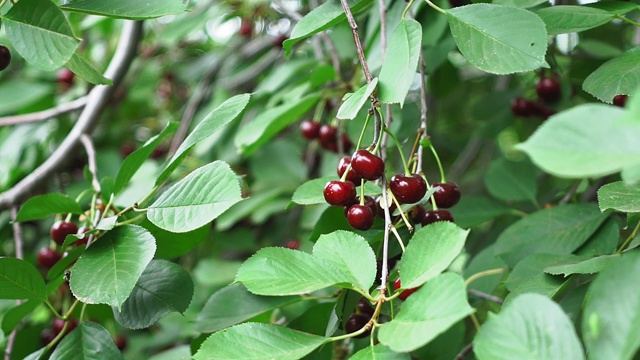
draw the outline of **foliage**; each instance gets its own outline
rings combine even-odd
[[[8,359],[266,359],[464,359],[632,359],[638,356],[640,303],[635,275],[640,271],[640,142],[639,25],[640,1],[550,2],[542,0],[438,0],[412,1],[328,0],[320,2],[170,0],[56,1],[0,1],[1,43],[13,54],[0,74],[0,345]],[[61,220],[79,225],[71,231],[50,224]],[[347,207],[326,204],[336,197]],[[385,164],[381,176],[373,164]]]

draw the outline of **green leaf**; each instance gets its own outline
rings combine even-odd
[[[72,332],[65,336],[55,349],[50,358],[52,360],[86,360],[123,359],[121,352],[116,346],[109,331],[100,324],[88,321],[83,321]]]
[[[355,118],[360,110],[364,105],[367,101],[375,89],[378,83],[378,78],[374,78],[370,83],[362,87],[352,94],[347,94],[350,95],[346,100],[343,97],[343,103],[338,110],[336,118],[341,119],[346,119],[351,120]]]
[[[613,262],[617,260],[620,256],[619,254],[614,254],[610,255],[606,255],[584,260],[584,257],[576,256],[574,261],[560,265],[549,266],[544,269],[545,273],[556,275],[564,275],[565,277],[574,274],[594,274],[599,272]]]
[[[194,291],[194,286],[191,277],[187,271],[179,265],[163,260],[152,260],[147,266],[136,283],[130,295],[122,305],[121,311],[113,307],[114,317],[119,324],[130,329],[139,329],[146,328],[152,325],[169,312],[174,312],[184,313],[191,302]]]
[[[327,182],[338,179],[334,176],[329,176],[327,177],[319,178],[310,180],[299,186],[294,193],[291,200],[294,203],[301,205],[305,205],[322,204],[326,203],[323,193],[323,189]],[[376,196],[381,194],[381,190],[380,187],[370,182],[365,182],[365,194],[371,196]]]
[[[398,353],[393,351],[389,348],[383,345],[379,344],[372,347],[370,346],[363,349],[354,354],[349,360],[369,360],[373,359],[384,360],[410,360],[411,358],[409,354],[405,353]]]
[[[388,45],[380,72],[380,78],[379,97],[381,102],[386,103],[399,103],[402,108],[407,94],[414,80],[422,43],[422,29],[420,23],[412,19],[405,19],[395,28],[388,41]]]
[[[529,71],[548,66],[544,59],[547,48],[547,34],[544,22],[536,15],[526,10],[509,6],[486,4],[473,4],[448,10],[447,15],[451,31],[460,51],[473,65],[486,72],[498,74],[506,74]]]
[[[455,207],[450,210],[455,220],[456,224],[463,228],[468,228],[478,225],[502,215],[510,213],[511,209],[507,206],[495,200],[485,196],[477,195],[472,195],[468,196],[464,195]]]
[[[565,264],[575,258],[575,256],[569,255],[541,254],[534,254],[525,258],[517,263],[507,279],[505,286],[511,292],[507,298],[508,302],[512,298],[520,294],[527,293],[536,293],[551,297],[555,296],[563,287],[567,280],[560,277],[548,275],[543,270],[551,266]]]
[[[469,230],[463,230],[453,223],[441,221],[431,224],[422,228],[415,232],[408,244],[402,258],[401,269],[401,275],[402,287],[406,289],[410,288],[414,288],[423,284],[443,272],[460,253],[464,246],[465,240],[469,233]]]
[[[598,200],[601,211],[612,209],[623,212],[631,213],[640,212],[640,185],[628,185],[621,181],[603,185],[598,191]]]
[[[631,11],[635,10],[640,9],[640,5],[631,2],[621,1],[608,1],[592,3],[584,5],[591,8],[595,8],[605,10],[615,15],[623,15]]]
[[[187,253],[199,245],[202,241],[206,239],[210,232],[211,226],[208,224],[197,229],[184,233],[175,233],[164,230],[156,226],[147,219],[143,221],[140,225],[150,231],[156,240],[157,249],[155,255],[155,259],[159,258],[170,259],[177,258]]]
[[[186,138],[169,161],[156,182],[156,186],[162,184],[177,167],[182,160],[186,157],[188,151],[196,144],[208,138],[222,129],[232,121],[238,117],[247,105],[250,99],[250,94],[240,94],[230,98],[218,106],[203,119]]]
[[[310,95],[303,98],[280,105],[266,110],[247,123],[243,125],[237,133],[233,143],[247,156],[251,154],[281,131],[301,117],[319,101],[319,95]]]
[[[73,293],[80,301],[90,304],[106,304],[120,308],[131,293],[137,281],[153,257],[156,248],[153,236],[145,229],[136,225],[127,225],[113,229],[106,233],[88,248],[78,260],[71,271],[70,286]]]
[[[207,301],[198,315],[195,323],[195,327],[198,331],[208,333],[217,331],[242,322],[269,311],[302,300],[297,296],[290,296],[268,297],[255,295],[247,291],[245,287],[239,284],[235,284],[224,288],[213,294]]]
[[[571,321],[559,306],[551,300],[541,295],[535,294],[523,294],[514,299],[511,303],[507,304],[498,315],[490,314],[489,319],[480,329],[474,340],[474,352],[478,360],[525,359],[533,359],[560,360],[571,359],[580,360],[585,358],[583,350]]]
[[[549,35],[584,31],[605,24],[616,17],[608,11],[584,6],[564,5],[541,8],[536,13],[546,24]]]
[[[640,48],[634,47],[623,54],[604,63],[588,76],[584,81],[582,86],[584,90],[604,102],[611,103],[616,95],[623,94],[629,95],[640,86]],[[607,136],[611,138],[616,138],[613,136]]]
[[[376,271],[375,256],[365,240],[360,236],[350,232],[342,231],[337,231],[330,234],[322,235],[316,243],[313,255],[300,251],[283,248],[264,248],[260,250],[244,263],[238,271],[235,282],[242,282],[253,294],[274,296],[304,294],[338,284],[367,292],[373,283]]]
[[[548,3],[548,0],[493,0],[493,4],[506,5],[515,6],[524,8],[528,8],[544,3]]]
[[[86,59],[82,56],[75,52],[69,61],[65,65],[65,67],[82,78],[84,80],[93,84],[104,85],[112,85],[112,81],[104,76]]]
[[[176,15],[185,11],[188,2],[180,0],[158,0],[154,1],[152,6],[148,3],[141,1],[115,0],[106,1],[96,0],[79,0],[60,6],[63,10],[94,15],[99,15],[116,18],[139,20],[155,18],[167,15]]]
[[[587,104],[577,106],[553,116],[540,126],[528,140],[515,146],[518,149],[526,152],[535,164],[546,172],[556,176],[571,178],[600,177],[621,171],[623,168],[637,164],[640,153],[640,142],[636,141],[640,136],[640,124],[622,120],[625,110],[619,108],[602,104]]]
[[[519,261],[529,255],[537,253],[562,254],[569,254],[578,248],[596,231],[607,216],[600,213],[599,209],[593,204],[568,204],[547,209],[528,215],[507,228],[498,238],[496,242],[496,255],[504,260],[511,268]]]
[[[70,60],[79,44],[79,40],[75,38],[72,30],[62,11],[52,1],[30,0],[20,0],[1,18],[8,39],[17,51],[27,62],[40,69],[47,71],[52,71],[58,69]]]
[[[82,209],[76,201],[63,194],[57,193],[52,193],[48,194],[34,196],[28,199],[22,206],[16,217],[16,221],[20,222],[43,219],[51,215],[60,214],[65,214],[69,213],[74,214],[82,214]]]
[[[2,317],[2,330],[5,335],[9,335],[26,317],[30,313],[43,303],[41,300],[28,300],[5,311]]]
[[[429,281],[407,299],[403,304],[397,316],[391,321],[382,325],[379,331],[379,338],[380,342],[396,352],[408,352],[419,348],[428,343],[456,323],[474,312],[467,302],[466,291],[463,279],[459,275],[452,273],[445,273]]]
[[[292,46],[296,43],[308,37],[333,26],[346,19],[343,7],[339,1],[334,0],[325,2],[308,13],[294,26],[288,40],[283,43],[283,47],[285,51],[285,56],[289,57]],[[347,1],[353,14],[358,13],[374,1],[371,0],[362,0],[358,1]]]
[[[269,359],[288,360],[296,360],[303,357],[324,343],[328,338],[309,334],[276,325],[259,323],[245,323],[214,333],[205,340],[198,351],[193,357],[195,360],[224,359],[249,360]]]
[[[42,277],[33,265],[21,259],[6,257],[0,257],[0,299],[33,299],[44,300],[46,297],[46,289],[44,281]]]
[[[501,158],[492,162],[485,174],[484,181],[489,193],[499,199],[508,201],[512,200],[519,201],[527,200],[536,201],[536,191],[537,193],[536,178],[537,172],[535,167],[528,161],[513,162],[505,158]]]
[[[177,130],[178,126],[178,122],[169,122],[165,128],[157,135],[149,139],[144,145],[127,156],[124,160],[118,172],[113,189],[113,194],[117,194],[121,192],[140,168],[144,162],[148,159],[163,139]]]
[[[637,275],[640,270],[640,255],[636,252],[625,254],[602,271],[591,284],[586,295],[582,320],[582,329],[583,339],[590,359],[596,360],[603,359],[633,359],[640,346],[640,337],[637,326],[640,315],[640,299],[637,295],[640,291],[640,285],[637,281]]]
[[[216,161],[197,169],[175,184],[159,197],[148,209],[147,216],[152,223],[161,228],[168,231],[180,233],[191,231],[208,224],[233,205],[242,200],[241,191],[237,176],[225,162]]]

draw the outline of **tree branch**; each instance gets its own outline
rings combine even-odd
[[[69,102],[60,104],[50,109],[45,110],[28,114],[0,117],[0,126],[8,126],[42,121],[80,109],[86,105],[88,96],[84,96]]]
[[[0,194],[0,211],[5,210],[21,201],[31,193],[38,186],[49,179],[52,174],[59,169],[72,154],[79,142],[81,134],[90,134],[98,122],[100,114],[112,95],[116,87],[122,80],[136,55],[138,44],[142,37],[142,21],[126,21],[123,26],[121,36],[115,53],[105,73],[105,77],[111,78],[113,82],[112,86],[101,85],[94,87],[87,96],[87,103],[75,125],[53,154],[31,173],[8,190]]]

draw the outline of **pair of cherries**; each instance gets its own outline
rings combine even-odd
[[[52,226],[50,232],[51,239],[59,246],[62,246],[65,240],[68,235],[83,234],[90,230],[89,228],[85,227],[79,229],[76,223],[71,221],[57,221]],[[64,255],[55,249],[48,247],[46,247],[39,250],[37,257],[38,264],[46,269],[52,268]],[[79,246],[86,245],[88,239],[86,235],[84,238],[76,240],[75,245]]]
[[[309,140],[319,140],[320,145],[324,148],[333,152],[338,152],[338,132],[336,127],[328,124],[320,124],[319,122],[311,120],[306,120],[301,123],[300,129],[302,136]],[[352,141],[346,133],[343,133],[340,140],[342,144],[342,148],[344,152],[350,152],[353,146]]]

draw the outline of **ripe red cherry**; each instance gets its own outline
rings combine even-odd
[[[415,288],[407,289],[401,292],[398,298],[402,300],[402,301],[406,301],[406,299],[420,288],[421,287],[417,287]],[[402,286],[400,278],[398,278],[394,283],[394,290],[398,290],[398,289],[402,288]]]
[[[345,325],[345,329],[346,333],[353,333],[361,329],[369,322],[370,318],[369,316],[361,314],[352,314],[347,321]],[[355,336],[357,338],[363,338],[369,336],[372,331],[369,330],[359,335]]]
[[[52,330],[56,335],[60,333],[64,327],[65,323],[65,321],[59,318],[57,318],[53,321],[52,326]],[[68,322],[67,328],[65,330],[64,335],[68,334],[72,331],[78,326],[78,322],[76,318],[72,318],[67,320]]]
[[[290,240],[285,243],[285,247],[289,249],[295,250],[299,249],[300,245],[300,241],[295,239],[291,239],[293,240]]]
[[[328,144],[335,143],[337,138],[337,128],[328,124],[325,124],[320,126],[319,130],[319,134],[318,136],[321,143],[322,144]]]
[[[628,97],[627,95],[622,95],[616,95],[613,99],[613,105],[620,107],[625,107],[626,102]]]
[[[317,122],[313,120],[306,120],[301,123],[300,128],[301,133],[306,139],[313,140],[317,138],[318,138],[321,125]]]
[[[516,116],[525,117],[530,117],[536,113],[535,103],[529,100],[520,97],[516,97],[511,102],[511,109],[512,113]]]
[[[55,339],[56,336],[51,329],[44,329],[40,334],[40,340],[43,345],[47,345],[48,344]]]
[[[536,92],[541,99],[552,102],[560,99],[561,95],[561,87],[559,82],[557,78],[553,77],[548,77],[544,78],[541,78],[536,85]]]
[[[371,316],[373,315],[375,310],[371,305],[369,301],[366,298],[362,297],[359,301],[357,305],[357,307],[359,310],[361,314],[363,314]]]
[[[384,161],[379,157],[368,151],[364,149],[359,149],[361,150],[356,151],[352,158],[352,166],[358,173],[363,178],[367,180],[375,180],[381,177],[384,173],[385,166],[384,165]]]
[[[356,204],[351,206],[348,211],[347,215],[347,219],[351,227],[356,228],[354,229],[365,231],[371,228],[374,221],[374,217],[373,213],[369,207],[365,205]]]
[[[9,65],[11,61],[11,53],[9,49],[6,46],[0,45],[0,71],[6,69]]]
[[[348,181],[343,182],[341,181],[336,180],[332,181],[329,181],[325,186],[323,191],[324,197],[327,203],[331,205],[338,206],[345,206],[350,204],[355,199],[356,195],[356,191],[355,186],[352,182]]]
[[[52,226],[50,232],[51,237],[58,245],[62,245],[67,235],[75,234],[79,231],[76,223],[72,222],[60,221],[56,221]]]
[[[87,235],[80,239],[77,240],[73,243],[77,246],[79,246],[86,245],[88,241],[89,236]],[[77,235],[81,235],[91,230],[89,227],[82,227],[77,231]]]
[[[416,203],[423,198],[427,190],[426,181],[418,174],[414,174],[407,176],[403,174],[395,174],[390,181],[390,188],[393,194],[398,201],[398,202],[407,204]]]
[[[114,338],[114,342],[120,351],[124,351],[127,347],[128,343],[127,338],[123,335],[118,335]]]
[[[424,226],[439,221],[443,221],[454,222],[454,219],[452,215],[448,210],[444,209],[440,209],[436,210],[430,210],[425,213],[421,223]]]
[[[37,256],[37,260],[39,265],[46,269],[50,269],[62,258],[62,254],[56,250],[51,248],[46,247],[40,249]]]
[[[253,24],[250,20],[246,19],[243,19],[239,30],[238,32],[241,36],[246,37],[251,37],[253,30]]]
[[[452,207],[458,203],[460,199],[461,195],[459,188],[456,184],[452,182],[448,182],[444,183],[437,182],[432,184],[433,187],[439,187],[439,189],[433,194],[436,204],[439,208],[448,208]]]
[[[62,85],[69,86],[73,84],[73,82],[75,75],[73,72],[66,68],[61,68],[57,73],[57,82]]]
[[[417,205],[412,208],[409,211],[410,216],[414,223],[420,223],[423,219],[426,213],[426,209],[421,205]]]
[[[340,161],[338,165],[337,171],[337,175],[341,178],[348,167],[351,163],[351,156],[344,156]],[[359,186],[361,183],[362,178],[361,177],[356,170],[354,170],[352,166],[345,179],[354,183],[354,185]]]

